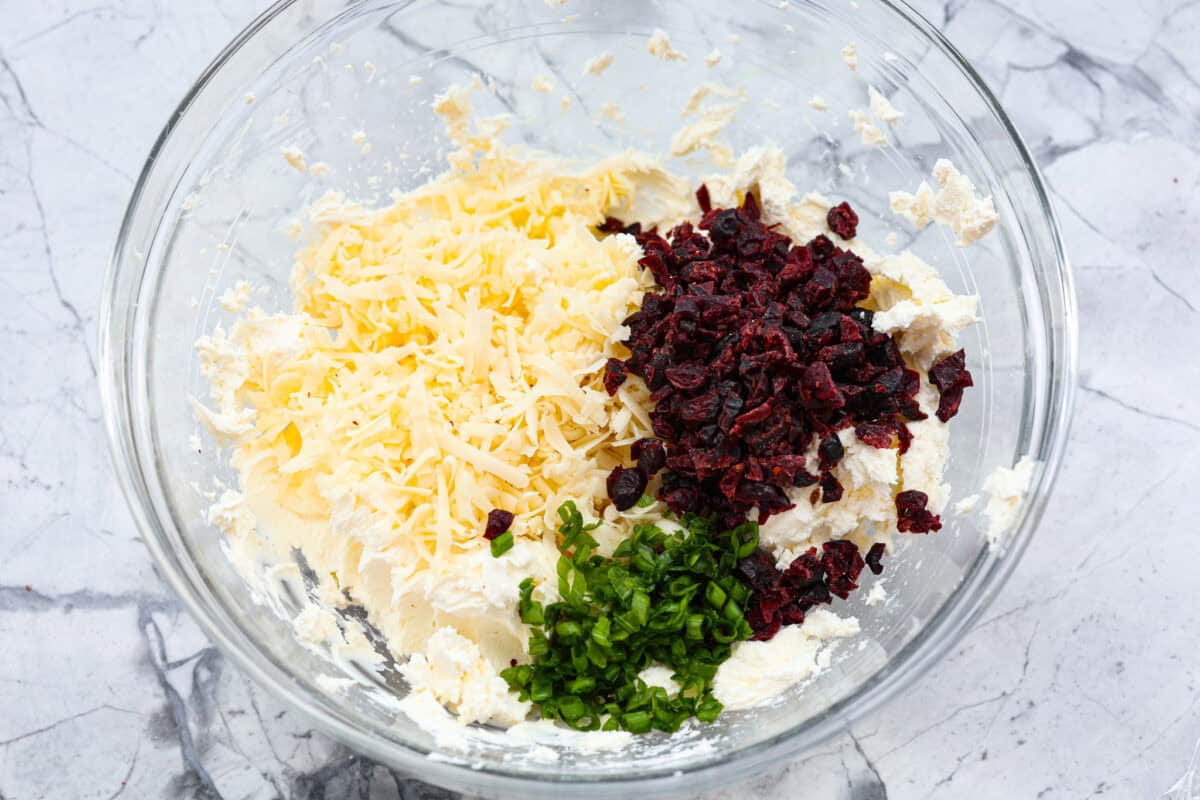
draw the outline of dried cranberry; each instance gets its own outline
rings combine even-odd
[[[824,543],[823,548],[824,552],[821,562],[828,576],[828,585],[831,593],[845,600],[851,591],[857,587],[857,580],[865,564],[857,548],[852,542],[845,540],[839,540]]]
[[[742,211],[752,220],[758,220],[760,216],[760,208],[756,196],[751,192],[747,192],[743,200]]]
[[[648,476],[652,476],[659,472],[666,465],[667,453],[664,443],[660,440],[651,438],[643,438],[634,443],[631,448],[631,455],[637,462],[639,469]]]
[[[741,226],[738,211],[727,209],[718,212],[709,226],[709,237],[714,245],[722,246],[735,239]]]
[[[811,408],[829,407],[834,408],[844,405],[844,400],[834,381],[828,366],[822,362],[816,362],[811,364],[805,369],[801,379],[800,388],[801,397],[805,405]]]
[[[688,362],[666,368],[665,374],[667,381],[676,388],[687,391],[693,391],[704,386],[708,379],[708,371],[704,364],[697,362]]]
[[[615,395],[617,391],[627,378],[628,371],[624,362],[615,358],[609,358],[606,364],[604,379],[604,385],[606,390],[610,396]]]
[[[750,588],[757,592],[765,592],[774,587],[779,582],[780,574],[773,559],[761,551],[756,552],[741,560],[736,567],[737,574]]]
[[[711,210],[711,202],[708,188],[705,184],[701,184],[696,193],[696,198],[699,206],[702,212],[706,213]]]
[[[847,202],[842,203],[830,209],[827,215],[827,224],[832,231],[844,240],[854,239],[856,235],[856,229],[860,219]]]
[[[914,490],[906,490],[897,495],[895,501],[898,517],[897,527],[901,532],[922,533],[927,533],[940,530],[942,526],[939,516],[927,510],[928,496],[925,492]]]
[[[831,434],[820,442],[818,449],[818,453],[820,461],[820,469],[825,470],[832,469],[836,464],[840,462],[844,455],[844,448],[837,434]]]
[[[824,580],[825,572],[820,560],[817,556],[815,548],[810,548],[806,553],[794,559],[783,574],[783,579],[790,588],[797,592],[801,592]]]
[[[827,583],[818,583],[808,588],[797,598],[796,602],[798,606],[805,610],[820,604],[829,604],[832,600],[830,589]]]
[[[644,493],[647,483],[647,476],[639,469],[633,469],[617,466],[610,474],[607,479],[607,490],[617,510],[624,511],[634,506]]]
[[[829,238],[823,235],[817,235],[808,245],[815,261],[824,261],[831,257],[837,248]]]
[[[929,371],[930,380],[938,387],[940,394],[939,404],[936,415],[943,422],[947,422],[957,414],[965,388],[973,386],[972,376],[965,366],[965,350],[960,350],[935,364]]]
[[[660,498],[665,502],[672,512],[678,515],[689,513],[696,513],[702,510],[703,503],[699,489],[693,485],[678,484],[663,489],[660,493]]]
[[[778,618],[774,618],[769,621],[765,622],[760,626],[755,626],[751,618],[751,623],[755,634],[751,637],[753,641],[767,641],[773,638],[782,627],[782,620]]]
[[[841,499],[843,495],[843,487],[834,475],[830,472],[826,472],[821,475],[820,481],[821,493],[821,502],[826,503],[835,502]]]
[[[822,267],[816,269],[804,289],[804,298],[807,305],[810,309],[817,310],[827,309],[832,305],[838,289],[837,275],[831,270]]]
[[[881,542],[876,542],[870,548],[864,560],[866,565],[874,575],[880,575],[883,571],[883,566],[881,561],[886,549],[886,545]]]
[[[879,449],[888,449],[893,446],[895,433],[893,426],[880,423],[864,423],[855,428],[856,437],[864,443]]]
[[[492,509],[488,515],[485,530],[483,535],[486,540],[493,540],[509,530],[514,520],[514,513],[500,509]]]

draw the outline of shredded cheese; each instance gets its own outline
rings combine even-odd
[[[568,498],[598,516],[606,476],[632,441],[649,434],[648,399],[627,388],[611,399],[602,387],[603,364],[609,356],[626,356],[618,332],[652,278],[636,265],[642,251],[630,236],[593,233],[608,212],[629,204],[642,167],[628,159],[612,159],[582,173],[550,159],[523,159],[502,149],[489,137],[469,136],[465,94],[448,94],[436,104],[449,121],[452,136],[462,147],[450,172],[375,212],[327,194],[311,213],[320,235],[299,254],[291,284],[297,302],[291,314],[267,315],[257,311],[199,344],[213,393],[215,427],[234,440],[234,464],[261,477],[280,506],[315,519],[331,519],[343,508],[370,520],[360,562],[385,554],[387,562],[417,570],[487,544],[481,538],[490,508],[514,511],[516,535],[536,539],[554,525],[553,511]],[[343,586],[355,583],[353,558],[341,558]]]

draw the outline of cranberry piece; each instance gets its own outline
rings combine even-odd
[[[825,583],[818,583],[805,590],[797,599],[796,602],[799,607],[805,610],[817,605],[831,603],[832,597],[829,586]]]
[[[816,269],[809,281],[804,288],[804,298],[807,306],[811,309],[816,310],[827,309],[832,305],[838,289],[837,275],[831,270],[821,267]]]
[[[752,628],[754,629],[754,634],[750,639],[754,641],[767,641],[773,638],[782,627],[782,620],[776,617],[765,623],[761,626],[757,626],[751,621]]]
[[[856,229],[860,219],[846,201],[830,209],[827,215],[827,224],[832,231],[844,240],[854,239],[856,235]]]
[[[816,362],[809,365],[804,371],[800,385],[801,398],[806,406],[815,408],[822,407],[831,407],[835,408],[841,406],[844,402],[827,365],[822,362]]]
[[[660,494],[660,498],[667,504],[671,511],[677,515],[700,512],[704,504],[699,489],[693,485],[675,485],[663,490]]]
[[[828,583],[830,592],[845,600],[851,591],[857,587],[857,580],[865,564],[856,546],[848,540],[826,542],[823,546],[824,553],[821,562],[829,578]]]
[[[624,362],[615,358],[610,358],[606,363],[604,379],[604,386],[609,395],[613,396],[626,379],[628,371]]]
[[[818,453],[820,461],[820,469],[825,470],[832,469],[843,457],[845,451],[840,439],[837,434],[831,434],[820,442],[818,449]]]
[[[717,212],[709,228],[709,238],[715,246],[723,246],[735,239],[741,226],[738,213],[734,210],[727,209]]]
[[[827,237],[823,235],[817,235],[808,245],[809,248],[815,261],[824,261],[830,258],[837,249],[831,240]]]
[[[696,198],[699,206],[702,212],[706,213],[711,210],[711,201],[708,188],[705,184],[701,184],[696,193]]]
[[[667,458],[667,453],[665,445],[661,440],[650,438],[643,438],[634,443],[631,448],[631,455],[637,462],[639,469],[648,476],[653,476],[666,466]]]
[[[708,379],[708,371],[704,364],[697,362],[689,362],[683,364],[667,367],[665,373],[666,379],[672,386],[687,391],[693,391],[704,386]]]
[[[964,390],[973,385],[972,375],[965,367],[965,350],[960,350],[935,364],[930,370],[929,375],[931,381],[939,390],[940,395],[939,404],[936,414],[939,420],[946,422],[958,413]]]
[[[483,535],[486,540],[493,540],[509,530],[514,520],[514,513],[500,509],[492,509],[488,515],[485,530]]]
[[[862,442],[878,449],[888,449],[892,447],[894,440],[894,427],[880,423],[864,423],[855,428],[856,437]]]
[[[742,559],[735,568],[737,575],[752,589],[757,592],[766,592],[778,584],[780,577],[779,571],[775,565],[775,560],[759,550],[747,557]]]
[[[821,502],[826,503],[835,502],[841,499],[843,495],[843,487],[834,475],[830,472],[826,472],[821,475],[820,481],[821,493]]]
[[[642,496],[647,484],[647,476],[639,469],[633,469],[617,466],[609,475],[606,482],[609,495],[618,511],[624,511],[633,507]]]
[[[747,192],[743,201],[742,210],[749,219],[757,221],[760,217],[760,208],[756,196],[751,192]]]
[[[806,553],[793,560],[784,573],[783,578],[786,583],[793,591],[800,593],[823,581],[825,577],[825,570],[816,554],[815,548],[810,548]]]
[[[901,532],[922,533],[927,533],[940,530],[942,526],[939,516],[927,510],[928,497],[926,493],[915,490],[906,490],[897,495],[895,501],[898,517],[898,528]]]
[[[864,560],[866,565],[874,575],[880,575],[883,571],[883,566],[881,561],[886,549],[886,545],[880,541],[871,546]]]

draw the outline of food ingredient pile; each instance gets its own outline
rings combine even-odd
[[[292,310],[272,315],[255,308],[196,343],[212,398],[195,406],[198,417],[227,445],[241,485],[224,493],[209,513],[238,553],[299,551],[318,578],[310,606],[295,621],[302,637],[314,644],[351,636],[335,608],[361,604],[418,698],[450,709],[460,721],[514,725],[535,714],[582,731],[665,732],[770,700],[828,666],[835,640],[858,633],[857,619],[837,615],[836,604],[857,589],[864,568],[880,574],[894,536],[936,532],[949,492],[942,480],[951,421],[972,382],[954,335],[975,320],[975,298],[954,295],[931,267],[909,252],[879,255],[857,239],[858,217],[850,205],[796,192],[775,147],[753,148],[724,171],[693,185],[644,153],[624,152],[588,166],[499,144],[499,120],[471,124],[468,92],[459,87],[436,103],[456,146],[447,172],[375,211],[331,193],[311,210],[317,233],[295,258]]]

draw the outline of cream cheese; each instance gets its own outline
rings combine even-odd
[[[686,61],[688,56],[674,48],[667,33],[661,29],[656,29],[647,41],[647,51],[653,56],[663,61]]]
[[[777,699],[789,689],[810,679],[829,665],[833,654],[834,640],[846,638],[859,633],[861,627],[855,617],[842,618],[825,609],[814,609],[807,614],[804,624],[784,627],[769,641],[750,641],[737,643],[730,658],[722,664],[713,683],[713,695],[729,710],[739,710],[763,705]]]
[[[862,143],[867,146],[872,147],[882,146],[888,143],[887,137],[879,127],[871,122],[867,112],[856,109],[850,111],[849,115],[855,132],[859,134]]]
[[[868,86],[869,106],[872,116],[882,122],[893,124],[900,120],[904,115],[902,111],[897,110],[883,94],[873,86]]]
[[[584,75],[597,76],[602,75],[611,65],[614,60],[614,56],[611,52],[605,51],[590,59],[585,63],[584,70]]]
[[[477,644],[450,627],[441,627],[431,636],[423,653],[415,653],[400,670],[415,693],[428,692],[440,703],[455,709],[459,721],[464,724],[489,721],[504,725],[512,725],[524,720],[531,709],[531,703],[521,701],[512,693],[493,665],[483,657]]]
[[[287,164],[294,169],[300,172],[306,172],[308,168],[302,150],[294,145],[281,148],[281,153]]]
[[[1004,534],[1011,530],[1017,519],[1021,505],[1031,484],[1034,469],[1038,462],[1026,455],[1013,468],[997,467],[985,481],[982,488],[989,499],[983,511],[989,521],[985,534],[990,545],[994,548],[999,545]]]
[[[842,48],[841,53],[842,60],[851,71],[856,71],[858,66],[858,54],[856,42],[850,42]]]
[[[927,182],[922,182],[915,193],[900,191],[890,192],[889,201],[893,213],[906,218],[920,230],[932,222],[948,227],[958,235],[957,246],[964,247],[977,241],[991,231],[997,223],[998,217],[991,196],[982,197],[976,194],[975,186],[969,178],[960,172],[946,159],[938,159],[933,170],[933,177],[940,188],[935,192]]]

